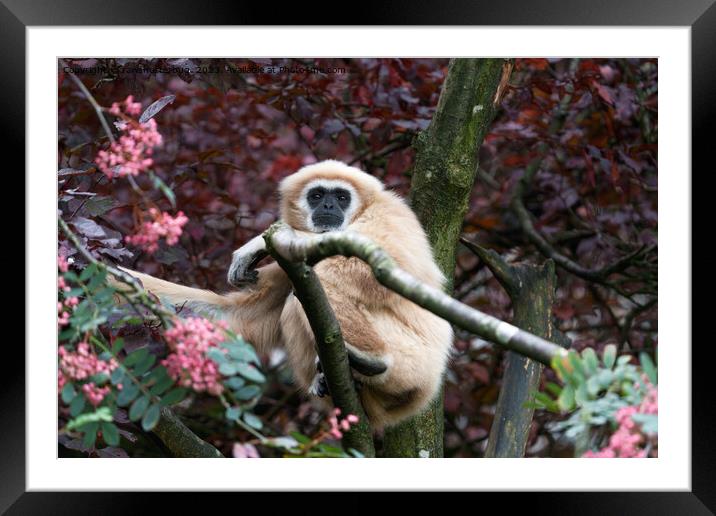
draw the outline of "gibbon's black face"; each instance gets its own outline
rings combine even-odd
[[[329,231],[333,229],[339,228],[343,225],[346,213],[350,206],[352,201],[350,192],[343,188],[326,188],[318,186],[310,189],[307,193],[307,201],[311,211],[311,220],[316,229],[320,232]]]

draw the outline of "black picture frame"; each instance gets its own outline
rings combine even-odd
[[[691,26],[692,118],[692,170],[710,171],[706,167],[716,116],[716,0],[524,0],[432,2],[402,0],[390,3],[366,2],[342,15],[336,6],[319,2],[278,4],[218,1],[198,3],[186,0],[142,2],[138,1],[46,0],[40,1],[0,0],[0,47],[4,52],[4,70],[0,74],[2,143],[24,162],[25,131],[25,29],[30,25],[294,25],[305,19],[306,24],[355,25],[518,25]],[[707,377],[709,342],[703,341],[692,349],[692,488],[691,492],[541,493],[512,494],[498,498],[501,512],[513,505],[525,503],[531,514],[713,514],[716,509],[716,443],[709,423],[715,412]],[[10,514],[129,514],[147,512],[149,493],[25,493],[25,354],[20,345],[6,341],[0,407],[2,411],[0,509]],[[162,500],[163,511],[176,504],[189,511],[195,503],[206,511],[206,498],[172,493]],[[342,494],[340,505],[362,512],[371,510],[362,493]],[[294,493],[288,502],[295,508],[303,501],[310,510],[322,510],[323,500],[307,500],[306,494]],[[277,500],[241,493],[241,506],[248,507],[255,502],[270,503],[272,513]],[[403,512],[423,504],[422,495],[415,493],[401,503]],[[484,509],[488,493],[473,493],[467,503]],[[692,304],[695,321],[706,317],[707,304]],[[692,216],[693,225],[703,227],[703,219]],[[25,323],[30,324],[31,314],[25,313]],[[24,179],[18,187],[27,192]],[[212,504],[224,502],[212,498]],[[336,505],[327,510],[340,510]]]

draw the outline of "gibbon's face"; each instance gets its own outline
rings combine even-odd
[[[316,180],[311,182],[304,188],[301,205],[307,213],[307,220],[309,229],[314,232],[321,233],[329,231],[344,229],[350,222],[357,203],[357,195],[354,188],[346,182],[337,180]]]

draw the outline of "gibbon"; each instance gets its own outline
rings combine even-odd
[[[421,411],[437,393],[453,341],[453,332],[449,323],[379,284],[368,265],[354,257],[335,256],[319,262],[314,268],[340,324],[355,378],[360,383],[359,395],[372,427],[376,429],[395,424]],[[384,249],[400,267],[422,282],[437,288],[442,286],[444,277],[434,260],[431,248],[418,219],[402,198],[387,190],[377,178],[339,161],[329,160],[305,166],[279,184],[281,220],[300,233],[352,230],[368,237]],[[187,306],[212,318],[225,320],[233,331],[240,334],[261,353],[280,345],[284,347],[297,384],[308,393],[322,396],[326,391],[315,348],[315,340],[302,306],[292,292],[292,284],[276,262],[256,269],[255,264],[266,255],[263,238],[258,235],[234,253],[227,280],[240,290],[223,294],[182,286],[134,271],[126,271],[140,279],[147,290],[172,303]],[[384,367],[371,367],[376,361]]]

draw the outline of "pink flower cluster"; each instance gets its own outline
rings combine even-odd
[[[338,417],[341,413],[340,408],[335,408],[328,420],[331,427],[328,432],[332,436],[338,439],[342,438],[344,432],[350,429],[351,425],[356,424],[359,420],[358,416],[353,414],[349,414],[343,419],[339,421]]]
[[[67,272],[69,269],[69,264],[67,260],[64,256],[60,255],[58,255],[58,267],[61,272]]]
[[[58,301],[57,305],[58,313],[58,327],[62,327],[68,324],[72,312],[75,306],[79,303],[79,299],[76,297],[69,297],[64,300],[64,302]],[[64,285],[64,277],[59,279],[63,281],[58,281],[58,288],[63,288],[63,290],[69,290],[68,286]]]
[[[128,115],[137,116],[141,111],[141,103],[135,102],[131,94],[121,103],[114,102],[109,110],[112,115],[122,116],[122,107],[127,117],[116,125],[123,133],[116,142],[111,144],[109,150],[102,150],[98,152],[95,162],[100,170],[111,179],[116,175],[121,176],[131,175],[135,176],[151,167],[153,163],[151,156],[153,148],[162,144],[162,136],[157,130],[156,120],[152,119],[143,124],[131,119],[127,119]]]
[[[160,238],[165,237],[167,245],[175,245],[182,233],[182,227],[189,221],[182,211],[178,211],[176,218],[165,212],[161,212],[155,208],[150,208],[149,213],[153,220],[143,223],[138,233],[134,235],[130,235],[125,237],[126,242],[140,247],[150,254],[152,254],[158,250],[158,242]]]
[[[238,458],[261,458],[256,448],[252,444],[248,443],[244,444],[240,443],[234,443],[232,450],[233,457]]]
[[[102,373],[110,374],[119,365],[113,358],[108,361],[102,360],[94,353],[86,342],[80,342],[74,352],[68,350],[62,346],[57,349],[60,360],[58,375],[58,389],[62,390],[67,381],[85,381],[94,375]],[[93,382],[88,382],[82,385],[81,389],[88,401],[94,406],[98,406],[110,391],[109,386],[99,387]]]
[[[57,307],[58,309],[58,326],[61,327],[66,326],[69,322],[70,314],[79,301],[77,297],[71,297],[62,302],[58,301]],[[62,255],[58,255],[58,269],[63,273],[68,271],[69,265],[66,259]],[[58,278],[58,289],[68,293],[71,289],[64,277],[60,275]]]
[[[173,327],[165,332],[165,336],[169,345],[173,352],[162,362],[169,374],[179,385],[190,388],[197,392],[207,392],[213,395],[220,395],[223,391],[223,386],[217,364],[207,357],[206,353],[209,349],[217,347],[226,338],[222,330],[226,328],[226,324],[220,321],[215,324],[201,317],[191,317],[186,319],[176,319]]]
[[[642,446],[646,443],[647,438],[639,426],[631,417],[635,414],[658,414],[658,388],[650,384],[646,396],[638,406],[630,406],[619,409],[616,414],[616,419],[619,426],[615,432],[610,437],[608,445],[602,449],[595,452],[590,450],[583,454],[583,457],[592,458],[642,458],[647,456],[648,450]]]

